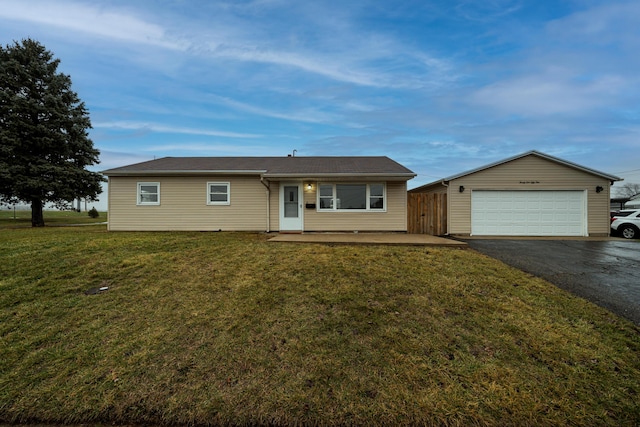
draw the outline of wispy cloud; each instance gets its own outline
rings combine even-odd
[[[334,63],[333,58],[319,58],[318,54],[314,55],[292,52],[273,50],[269,49],[265,50],[255,46],[249,46],[245,47],[237,46],[220,46],[211,51],[211,54],[216,57],[245,61],[273,64],[299,69],[308,72],[316,74],[339,81],[361,85],[370,86],[385,86],[384,81],[373,73],[369,73],[361,69],[350,69],[347,64]]]
[[[446,64],[444,60],[429,57],[421,52],[401,54],[399,46],[395,51],[385,52],[370,52],[371,57],[355,59],[349,52],[333,52],[329,54],[306,51],[289,51],[270,49],[264,49],[257,46],[244,47],[236,46],[225,46],[217,48],[211,52],[213,56],[241,61],[246,61],[273,64],[293,68],[341,82],[380,88],[418,88],[428,86],[437,87],[454,79],[451,73],[451,66]],[[366,46],[360,46],[361,52],[366,50]],[[398,78],[398,74],[404,74],[403,78]],[[386,69],[393,65],[394,69]]]
[[[0,8],[0,18],[46,25],[99,37],[121,41],[152,45],[174,50],[182,50],[187,47],[187,43],[169,37],[162,27],[139,18],[132,14],[95,5],[88,5],[65,1],[54,2],[38,0],[25,1],[5,0]]]
[[[212,142],[208,143],[195,143],[173,144],[164,144],[152,145],[144,148],[143,151],[153,153],[163,153],[163,155],[174,152],[178,152],[189,155],[194,153],[198,156],[231,156],[235,155],[252,156],[258,151],[263,155],[267,155],[271,152],[275,155],[282,155],[281,149],[262,145],[233,145],[221,143]]]
[[[498,82],[484,87],[471,94],[470,98],[471,102],[484,106],[494,108],[507,114],[518,115],[543,115],[566,114],[578,114],[602,107],[609,100],[625,90],[624,80],[616,76],[605,76],[588,81],[581,81],[564,76],[535,74]]]
[[[260,116],[281,119],[291,121],[297,121],[311,123],[326,123],[336,120],[336,115],[324,112],[318,109],[300,109],[296,112],[280,112],[270,108],[265,108],[238,101],[225,97],[214,95],[209,95],[209,99],[217,103],[234,109],[240,111]]]
[[[118,130],[130,130],[162,133],[177,134],[196,135],[233,138],[257,138],[263,135],[251,133],[243,133],[204,129],[191,128],[175,126],[169,126],[155,123],[118,121],[113,122],[101,122],[92,124],[94,128],[104,128]]]
[[[451,77],[450,68],[445,61],[428,55],[423,52],[407,49],[404,44],[386,36],[375,34],[363,38],[357,34],[357,30],[340,23],[341,38],[337,41],[335,35],[327,34],[323,40],[323,44],[294,44],[288,47],[277,40],[260,37],[266,30],[251,31],[253,23],[246,19],[234,18],[239,27],[233,27],[224,21],[225,16],[212,17],[213,21],[197,25],[190,29],[182,27],[179,33],[160,23],[161,18],[137,13],[134,5],[128,8],[107,8],[98,4],[88,4],[62,0],[53,3],[41,0],[25,1],[5,0],[0,9],[0,18],[51,26],[64,30],[115,41],[154,46],[191,55],[205,56],[211,59],[232,60],[240,62],[269,64],[313,74],[344,83],[380,88],[389,87],[403,88],[439,85],[441,79],[447,80]],[[393,64],[394,69],[390,70],[380,67],[381,63]],[[397,78],[397,74],[403,68],[408,69],[403,78]],[[258,6],[262,8],[273,6],[272,1]]]
[[[609,127],[608,121],[617,119],[627,111],[636,109],[640,79],[637,71],[640,64],[640,57],[636,54],[640,48],[640,3],[620,1],[603,4],[554,19],[541,29],[529,28],[531,34],[526,45],[512,55],[505,57],[501,56],[486,65],[486,81],[471,91],[466,99],[475,111],[478,107],[487,108],[487,113],[497,113],[514,118],[523,117],[545,117],[552,120],[558,115],[565,118],[564,126],[573,125],[573,132],[585,131],[592,126]],[[579,123],[573,124],[565,120],[574,117]],[[594,135],[596,131],[592,130],[587,134]],[[485,114],[485,118],[491,118],[491,114]]]
[[[461,16],[469,20],[481,22],[490,22],[516,12],[522,8],[522,1],[506,0],[485,0],[481,1],[469,0],[460,1],[456,6],[456,12]]]
[[[277,155],[295,148],[306,155],[331,153],[336,155],[377,154],[391,156],[427,176],[445,176],[535,148],[603,170],[633,170],[633,156],[613,156],[613,152],[637,152],[640,115],[640,3],[636,0],[541,1],[503,0],[436,2],[384,2],[368,0],[306,2],[293,0],[150,1],[88,0],[0,0],[0,35],[5,41],[33,35],[58,54],[91,112],[95,127],[90,136],[105,153],[121,151],[158,155]],[[588,161],[589,153],[600,153]]]
[[[637,46],[640,41],[640,34],[637,30],[640,22],[640,3],[636,1],[615,1],[602,4],[574,13],[566,17],[553,20],[548,24],[547,29],[550,35],[557,37],[557,41],[562,44],[569,44],[582,43],[586,41],[597,46],[608,45],[614,41],[618,47],[629,47],[630,43]]]

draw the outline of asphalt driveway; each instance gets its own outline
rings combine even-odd
[[[543,278],[561,288],[601,306],[640,325],[640,241],[612,238],[604,240],[498,240],[472,239],[466,240],[469,247],[519,269]]]

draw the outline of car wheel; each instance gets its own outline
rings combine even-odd
[[[630,225],[626,225],[622,227],[620,231],[622,236],[623,237],[627,239],[632,239],[638,236],[638,232],[636,228]]]

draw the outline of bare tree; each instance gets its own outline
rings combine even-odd
[[[616,196],[622,198],[630,198],[640,194],[640,184],[636,183],[626,183],[618,187],[616,192]]]

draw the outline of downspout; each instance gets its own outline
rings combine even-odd
[[[111,221],[109,221],[109,217],[111,212],[111,202],[112,198],[111,187],[111,177],[107,176],[107,231],[111,231]]]
[[[266,187],[266,197],[267,195],[266,202],[266,233],[270,233],[270,183],[265,183],[264,177],[262,176],[261,175],[260,180],[261,184]]]
[[[445,182],[444,178],[441,182],[441,184],[446,188],[447,188],[446,192],[447,196],[447,234],[445,235],[450,235],[450,221],[449,217],[450,207],[450,199],[448,191],[449,184],[445,183]]]

